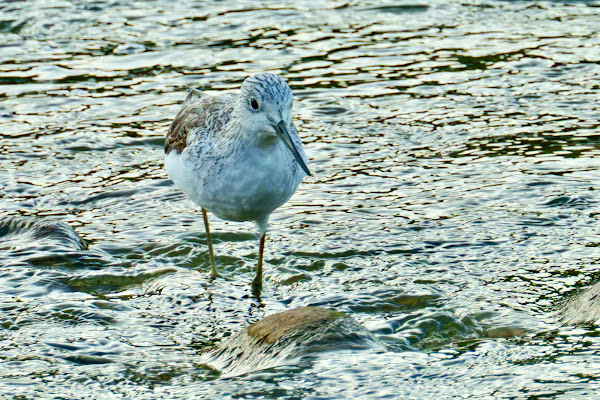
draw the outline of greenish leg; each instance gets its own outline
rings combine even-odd
[[[256,296],[259,298],[262,287],[262,272],[263,258],[266,235],[264,232],[260,238],[259,251],[257,268],[256,275],[252,283],[253,291]]]
[[[209,256],[211,267],[211,275],[213,278],[218,276],[218,275],[215,263],[214,258],[213,248],[211,239],[208,218],[206,210],[202,207],[202,213],[204,221],[206,236],[207,234],[207,243],[209,251]]]

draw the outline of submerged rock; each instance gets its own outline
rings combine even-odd
[[[600,323],[600,283],[596,283],[596,284],[576,295],[566,302],[560,311],[560,317],[562,322],[566,324]]]
[[[84,241],[74,230],[71,226],[63,222],[35,217],[10,216],[8,217],[0,218],[0,248],[30,248],[34,242],[38,245],[43,245],[50,246],[55,245],[63,248],[67,248],[77,250],[81,250],[87,247]]]
[[[364,327],[347,314],[319,307],[303,307],[271,315],[249,326],[219,345],[206,356],[205,362],[219,370],[226,376],[233,376],[286,364],[300,357],[314,353],[344,349],[375,349],[384,347],[380,341]]]

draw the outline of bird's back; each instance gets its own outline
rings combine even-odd
[[[182,154],[185,148],[196,140],[207,139],[218,135],[229,121],[233,110],[233,100],[234,96],[230,94],[225,94],[217,96],[210,96],[193,89],[187,97],[180,111],[172,123],[167,134],[165,145],[165,152],[167,155],[176,150],[178,154]]]
[[[227,94],[211,97],[192,90],[170,127],[165,144],[165,167],[172,181],[194,202],[222,219],[237,221],[266,221],[269,215],[291,197],[304,176],[293,154],[274,133],[271,140],[257,144],[256,136],[248,136],[243,123],[253,120],[252,110],[245,113],[238,100],[240,95]],[[300,139],[294,126],[290,122],[290,138],[305,163],[306,159]]]

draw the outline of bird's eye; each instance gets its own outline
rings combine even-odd
[[[259,106],[257,99],[251,98],[250,103],[251,108],[254,110],[258,110]]]

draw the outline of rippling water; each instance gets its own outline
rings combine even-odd
[[[28,0],[0,3],[0,393],[25,398],[398,398],[593,398],[600,388],[600,331],[595,325],[561,326],[555,312],[567,298],[598,279],[599,250],[600,61],[599,2],[427,2],[323,1],[252,2]],[[294,114],[315,177],[307,178],[291,201],[273,215],[266,257],[266,280],[260,301],[250,294],[258,244],[252,225],[211,220],[221,277],[210,283],[203,222],[195,206],[171,184],[162,167],[164,136],[189,88],[216,91],[236,89],[247,75],[265,70],[282,74],[295,93]],[[226,379],[200,363],[202,351],[268,314],[302,305],[320,305],[348,312],[388,345],[386,352],[331,353],[294,365]]]

